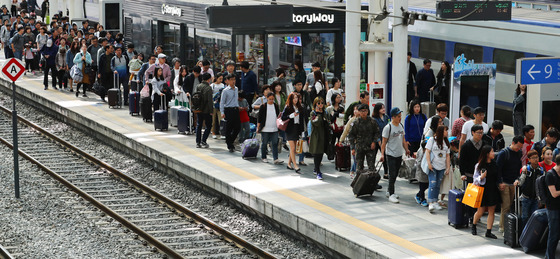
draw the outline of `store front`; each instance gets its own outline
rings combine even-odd
[[[165,54],[171,57],[179,57],[186,66],[192,67],[200,60],[206,59],[210,61],[215,72],[223,71],[225,62],[230,59],[238,62],[247,61],[251,64],[251,68],[258,76],[260,85],[268,83],[276,76],[276,68],[282,68],[286,70],[289,82],[294,77],[293,65],[296,60],[301,60],[308,71],[312,63],[319,62],[328,79],[336,76],[343,79],[345,13],[341,11],[335,11],[312,8],[293,7],[293,25],[288,27],[269,27],[265,28],[246,26],[242,28],[207,28],[206,5],[184,2],[167,1],[163,4],[145,0],[125,1],[124,15],[125,19],[125,31],[128,25],[132,29],[131,40],[135,45],[137,50],[144,53],[152,53],[155,46],[162,45]],[[235,13],[231,13],[231,17],[235,17]]]

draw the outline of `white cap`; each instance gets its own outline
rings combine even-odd
[[[167,58],[167,56],[165,54],[161,53],[158,55],[158,58]]]

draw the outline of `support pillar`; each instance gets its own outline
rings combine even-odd
[[[394,18],[393,29],[393,38],[394,50],[392,56],[392,107],[398,107],[402,110],[406,110],[407,107],[406,102],[406,97],[407,77],[406,73],[407,69],[407,46],[408,36],[407,26],[402,26],[402,18]],[[395,16],[402,16],[402,12],[401,7],[403,7],[405,11],[408,10],[408,0],[394,0],[393,8]]]
[[[360,52],[358,51],[360,43],[361,21],[361,15],[357,13],[352,13],[350,12],[346,14],[346,31],[345,66],[346,96],[347,100],[346,103],[349,104],[358,100],[359,100],[360,74]],[[346,9],[350,11],[360,11],[361,7],[361,3],[360,0],[346,0]]]

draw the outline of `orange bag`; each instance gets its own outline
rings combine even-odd
[[[463,198],[462,203],[473,208],[478,208],[480,207],[484,191],[484,187],[473,185],[475,184],[469,183],[466,190]]]

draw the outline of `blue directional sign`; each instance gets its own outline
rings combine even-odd
[[[541,59],[533,59],[521,60],[521,84],[541,84],[560,83],[560,58],[543,58]]]

